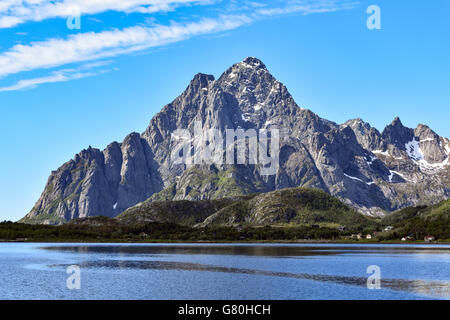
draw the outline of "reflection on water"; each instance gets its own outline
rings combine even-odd
[[[449,299],[450,277],[450,246],[413,245],[280,244],[85,244],[0,243],[0,299],[308,299]],[[80,265],[82,282],[80,290],[67,290],[68,265]],[[367,268],[370,264],[379,266],[381,271],[381,290],[371,290],[367,288]]]
[[[174,254],[197,255],[235,255],[258,256],[283,257],[295,256],[299,257],[304,256],[348,254],[390,253],[395,254],[411,253],[430,254],[449,253],[448,247],[433,247],[429,246],[425,247],[407,246],[383,246],[379,245],[371,246],[360,246],[356,245],[340,246],[333,246],[321,245],[317,246],[275,245],[263,245],[259,244],[251,245],[211,245],[206,245],[107,245],[94,245],[58,246],[44,247],[42,249],[62,251],[68,251],[80,253],[130,254]]]
[[[115,269],[172,270],[229,273],[252,275],[290,278],[310,280],[324,282],[329,282],[346,285],[367,286],[367,278],[363,277],[356,277],[328,275],[305,273],[298,273],[280,272],[251,269],[226,267],[202,264],[181,262],[159,261],[103,260],[83,262],[80,266],[82,269],[93,268]],[[383,287],[395,290],[413,292],[447,299],[450,295],[450,282],[425,281],[421,280],[387,279],[382,278]],[[68,265],[53,265],[50,267],[68,267]]]

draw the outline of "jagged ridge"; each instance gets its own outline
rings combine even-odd
[[[292,187],[304,186],[322,189],[366,214],[381,215],[410,205],[431,204],[448,198],[450,181],[449,168],[450,140],[439,136],[424,124],[415,129],[405,128],[398,117],[381,133],[360,119],[351,120],[341,125],[321,118],[309,110],[298,107],[285,86],[273,77],[260,60],[250,57],[232,66],[216,80],[213,75],[197,74],[183,93],[152,118],[148,127],[142,134],[132,133],[121,143],[114,142],[102,151],[90,147],[52,173],[40,198],[23,221],[34,223],[59,223],[75,218],[102,215],[113,217],[130,207],[146,200],[168,199],[181,200],[215,199],[233,195],[263,192]],[[215,128],[223,131],[228,128],[259,129],[275,127],[281,131],[280,150],[280,168],[275,176],[262,176],[258,165],[206,165],[190,168],[183,165],[175,165],[169,161],[171,152],[178,146],[178,142],[171,139],[171,133],[180,128],[193,131],[196,120],[201,122],[204,129]]]

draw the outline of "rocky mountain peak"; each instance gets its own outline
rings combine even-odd
[[[269,73],[264,63],[260,60],[256,58],[252,57],[248,57],[242,61],[233,65],[229,69],[225,71],[221,77],[221,79],[226,80],[223,82],[238,82],[244,80],[258,82],[266,78],[266,80],[275,80],[273,76]]]
[[[249,57],[230,67],[216,81],[213,75],[198,73],[183,92],[154,116],[143,134],[131,133],[120,143],[112,143],[102,151],[90,147],[52,173],[43,193],[24,221],[35,223],[62,223],[73,218],[98,215],[115,216],[144,200],[161,199],[212,199],[303,186],[315,187],[326,191],[367,214],[378,215],[407,206],[433,203],[449,197],[450,191],[450,140],[440,137],[425,125],[419,125],[415,130],[405,127],[397,116],[381,133],[360,118],[350,120],[340,125],[322,118],[309,110],[299,108],[285,86],[274,77],[258,58]],[[201,165],[189,166],[173,163],[170,158],[180,145],[177,139],[172,139],[172,133],[179,128],[193,131],[196,121],[201,121],[204,128],[230,129],[280,129],[279,168],[274,176],[262,176],[259,165],[218,165],[213,171]],[[191,138],[192,145],[197,146],[204,142]]]
[[[267,70],[267,69],[264,63],[260,60],[254,57],[248,57],[238,64],[238,65],[246,67],[250,67],[258,69],[263,69]]]
[[[375,128],[371,127],[369,123],[365,122],[360,118],[349,120],[340,127],[347,127],[351,128],[354,132],[359,144],[368,150],[379,150],[384,148],[380,132]]]
[[[357,118],[346,121],[342,126],[344,127],[348,126],[352,128],[353,129],[360,130],[358,131],[364,132],[371,129],[371,127],[368,123],[364,122],[361,118]]]
[[[422,153],[424,162],[422,162],[422,166],[429,164],[439,164],[446,160],[449,156],[448,150],[445,145],[445,139],[442,138],[426,125],[423,124],[419,124],[414,131],[415,138],[419,147],[420,152]]]
[[[211,82],[213,82],[215,79],[213,75],[199,73],[194,76],[190,83],[190,86],[201,89],[204,88],[208,88]]]
[[[125,138],[123,142],[123,144],[133,144],[140,140],[140,134],[136,132],[131,132],[133,133],[128,134]]]
[[[90,145],[88,148],[83,150],[77,154],[76,154],[74,159],[77,163],[84,160],[92,160],[98,157],[101,153],[99,149],[93,148]]]
[[[414,130],[406,127],[403,125],[399,117],[396,117],[391,124],[386,127],[383,131],[382,136],[385,141],[389,144],[391,144],[397,147],[402,150],[405,150],[405,145],[410,142],[414,139]]]
[[[215,83],[236,105],[236,113],[233,122],[243,127],[250,125],[258,127],[265,127],[271,124],[280,124],[284,121],[279,117],[284,116],[292,117],[300,110],[289,93],[286,87],[273,76],[267,69],[263,62],[257,58],[249,57],[240,62],[235,64],[222,74],[221,76]]]
[[[393,121],[392,121],[390,125],[393,126],[403,126],[403,125],[399,117],[397,117],[399,116],[395,117]]]
[[[425,139],[432,140],[430,139],[434,140],[439,139],[439,136],[430,128],[426,125],[422,124],[419,124],[414,131],[414,135],[420,139],[421,140],[427,140]]]
[[[253,80],[255,80],[262,77],[266,74],[270,75],[264,63],[260,60],[253,57],[249,57],[233,65],[224,72],[221,78],[227,78],[227,81],[234,81],[244,79],[251,79],[253,74]]]

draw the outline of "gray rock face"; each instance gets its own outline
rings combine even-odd
[[[400,119],[396,117],[393,122],[389,125],[383,130],[382,135],[383,139],[389,144],[391,144],[401,149],[403,149],[406,143],[410,142],[414,136],[414,130],[409,128],[404,127]]]
[[[448,147],[446,150],[445,146],[447,145],[446,140],[440,137],[427,126],[420,123],[414,131],[414,135],[419,142],[421,152],[423,153],[424,159],[426,161],[433,164],[437,164],[441,163],[447,159],[448,155]]]
[[[146,141],[141,138],[139,134],[133,133],[128,136],[121,145],[116,142],[109,145],[103,152],[90,147],[76,155],[74,159],[66,163],[56,171],[52,172],[42,195],[24,221],[28,220],[46,223],[59,223],[77,218],[100,215],[113,217],[140,201],[144,200],[162,188],[162,183],[158,177],[157,171],[154,167],[151,151]]]
[[[361,118],[346,121],[342,126],[343,127],[349,126],[354,132],[358,142],[362,147],[368,150],[380,150],[384,148],[384,141],[380,133],[377,129],[372,127],[367,123],[362,120]]]
[[[147,199],[151,201],[169,199],[207,199],[300,186],[316,187],[328,192],[367,214],[378,215],[410,205],[429,204],[448,198],[450,187],[450,140],[439,136],[423,124],[414,129],[405,128],[398,117],[381,133],[360,119],[350,120],[341,125],[321,118],[309,110],[298,107],[285,86],[274,78],[260,60],[250,57],[226,70],[217,80],[211,75],[197,74],[183,93],[152,118],[148,127],[142,134],[134,133],[127,136],[122,143],[113,142],[103,152],[90,147],[52,173],[42,195],[24,221],[44,223],[60,223],[74,218],[99,215],[114,216]],[[280,151],[279,168],[275,175],[263,176],[259,165],[206,164],[193,166],[172,163],[170,156],[181,144],[170,135],[177,129],[186,129],[192,133],[199,120],[204,130],[214,128],[223,132],[227,129],[280,129]],[[192,140],[193,146],[204,148],[195,136]]]

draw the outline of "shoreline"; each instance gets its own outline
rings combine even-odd
[[[332,240],[277,240],[243,241],[209,241],[205,240],[193,241],[169,240],[159,240],[129,241],[123,240],[105,241],[92,239],[86,240],[65,240],[61,241],[49,240],[10,240],[0,239],[0,243],[77,243],[84,244],[82,243],[115,244],[193,244],[250,244],[325,244],[347,244],[351,245],[366,244],[377,244],[381,245],[390,244],[415,245],[450,245],[450,241],[435,241],[431,242],[419,241],[350,241],[344,240],[340,241]]]

